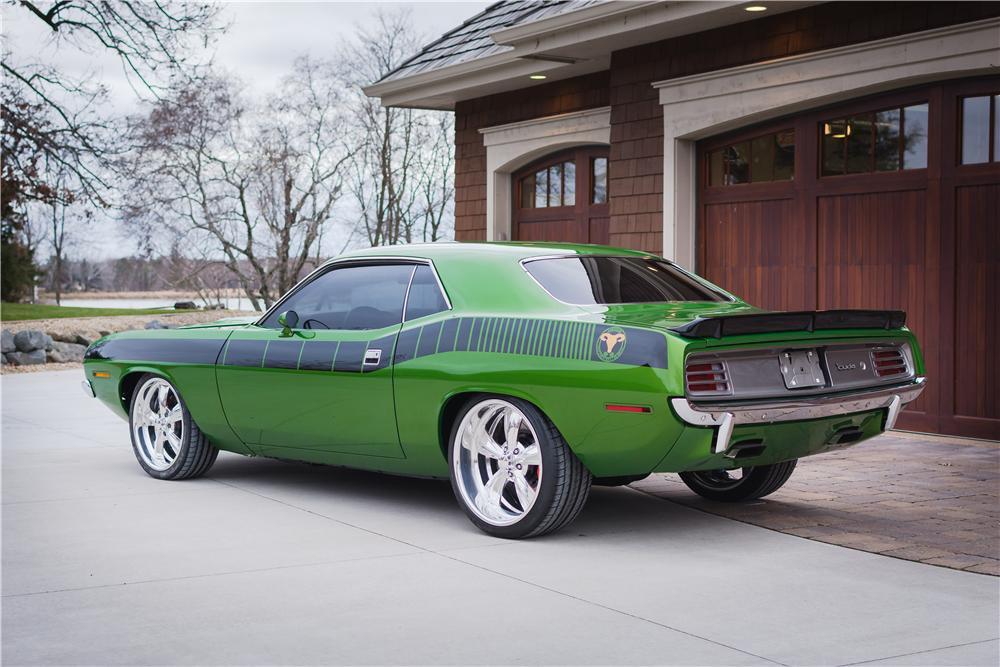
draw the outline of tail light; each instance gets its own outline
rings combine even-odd
[[[725,364],[719,361],[707,362],[688,363],[685,369],[685,380],[688,393],[699,395],[726,395],[731,393],[731,386]]]
[[[900,348],[879,348],[872,351],[872,361],[875,372],[878,377],[883,378],[907,374],[908,370],[905,358]]]

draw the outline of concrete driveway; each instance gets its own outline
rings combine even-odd
[[[448,484],[223,455],[207,479],[166,483],[146,477],[131,456],[126,425],[78,389],[79,370],[2,377],[2,446],[2,657],[5,664],[319,663],[386,664],[824,664],[995,665],[998,661],[998,578],[870,554],[795,537],[697,511],[629,489],[596,489],[580,519],[565,532],[542,539],[514,543],[490,538],[476,531],[456,507]]]

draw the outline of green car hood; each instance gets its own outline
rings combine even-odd
[[[178,328],[182,329],[208,329],[231,328],[241,327],[252,323],[258,320],[260,316],[245,316],[243,317],[237,317],[225,318],[211,322],[187,325]]]
[[[587,310],[603,317],[604,321],[609,324],[637,326],[665,330],[688,323],[699,318],[765,312],[743,302],[678,302],[627,304],[608,306],[588,307]]]

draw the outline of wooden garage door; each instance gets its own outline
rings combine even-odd
[[[513,174],[512,235],[515,240],[608,244],[609,237],[608,176],[608,148],[601,146],[590,146],[555,153],[532,163]]]
[[[903,414],[901,428],[1000,439],[1000,354],[994,353],[998,338],[1000,283],[1000,78],[994,77],[918,88],[860,100],[700,142],[698,260],[701,273],[756,305],[771,309],[889,308],[904,310],[923,347],[929,382],[924,395]]]

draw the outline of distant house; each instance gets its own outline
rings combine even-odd
[[[514,0],[496,3],[436,41],[366,91],[387,105],[454,110],[456,121],[456,235],[459,240],[554,240],[612,244],[656,252],[693,269],[759,306],[772,309],[902,308],[924,343],[930,388],[900,423],[909,429],[1000,438],[1000,155],[1000,2],[631,2]]]

